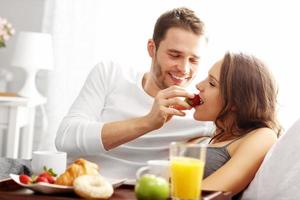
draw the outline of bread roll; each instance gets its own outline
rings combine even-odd
[[[84,159],[78,159],[72,164],[68,166],[67,170],[56,179],[55,184],[70,186],[73,186],[73,181],[78,177],[84,175],[99,175],[99,168],[97,164],[90,162]]]

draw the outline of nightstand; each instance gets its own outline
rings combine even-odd
[[[28,98],[19,97],[15,96],[0,96],[0,128],[5,130],[6,136],[1,142],[5,147],[3,156],[13,158],[18,158],[29,159],[31,158],[33,142],[35,117],[35,112],[36,106],[40,105],[45,103],[45,101],[40,101],[38,102],[29,100]]]

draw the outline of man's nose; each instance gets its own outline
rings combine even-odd
[[[184,59],[180,64],[178,68],[179,68],[180,71],[184,74],[188,74],[190,70],[190,66],[188,60],[186,59]]]

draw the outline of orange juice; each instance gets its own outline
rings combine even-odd
[[[173,157],[171,161],[171,181],[172,197],[176,199],[184,200],[189,199],[199,199],[201,192],[201,186],[204,168],[204,161],[198,159],[186,157]]]

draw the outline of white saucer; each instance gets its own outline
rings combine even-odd
[[[125,185],[129,185],[134,186],[136,183],[136,179],[129,179],[125,180],[123,184]]]

